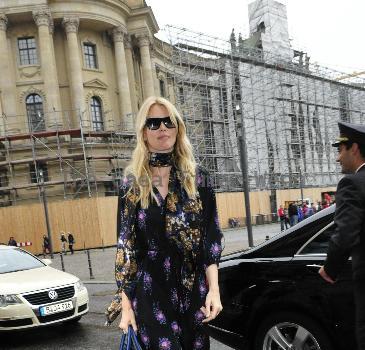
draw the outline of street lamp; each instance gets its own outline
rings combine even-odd
[[[40,183],[40,190],[43,204],[44,208],[45,216],[47,231],[47,236],[49,241],[50,247],[50,254],[52,260],[53,258],[53,246],[52,242],[51,231],[49,223],[48,208],[47,204],[47,200],[44,187],[44,178],[43,171],[44,170],[40,169],[38,175],[39,173]]]
[[[301,200],[302,204],[304,204],[304,200],[303,187],[303,180],[301,168],[300,166],[299,171],[299,183],[301,195]]]
[[[238,102],[235,109],[237,114],[241,109],[241,125],[239,137],[238,136],[239,144],[240,156],[241,168],[243,183],[242,185],[244,194],[245,201],[246,217],[246,223],[248,238],[249,247],[254,247],[253,237],[251,215],[251,211],[249,193],[250,193],[249,186],[248,168],[247,151],[246,139],[245,124],[243,113],[243,109]]]

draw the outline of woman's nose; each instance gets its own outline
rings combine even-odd
[[[160,124],[160,125],[159,129],[162,130],[167,130],[168,129],[162,121]]]

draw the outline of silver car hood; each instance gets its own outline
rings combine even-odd
[[[53,268],[48,266],[27,270],[8,273],[0,274],[0,295],[7,294],[18,294],[51,288],[55,288],[64,285],[76,283],[79,279],[72,275]]]

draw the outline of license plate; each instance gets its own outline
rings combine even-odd
[[[68,302],[64,302],[41,307],[40,310],[40,312],[41,316],[45,316],[48,315],[65,311],[73,309],[73,305],[72,301],[66,301]]]

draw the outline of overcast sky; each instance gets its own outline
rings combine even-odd
[[[349,72],[365,70],[365,0],[277,0],[287,6],[289,33],[293,48],[298,48],[308,52],[312,63],[316,62],[340,71]],[[247,38],[249,27],[247,5],[253,0],[228,0],[224,1],[210,0],[146,0],[148,5],[151,6],[160,28],[168,24],[179,26],[218,37],[228,39],[232,29],[235,28],[236,34],[240,32]]]

